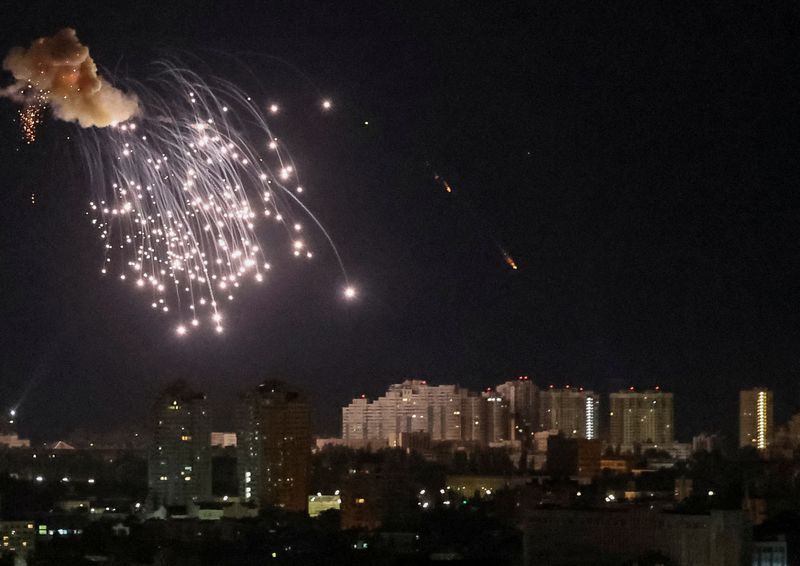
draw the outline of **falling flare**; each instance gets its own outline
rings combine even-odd
[[[80,136],[78,145],[102,194],[89,203],[90,218],[104,244],[103,266],[116,267],[120,280],[130,279],[156,311],[176,314],[183,322],[173,328],[179,337],[187,334],[203,320],[210,320],[216,333],[223,333],[221,303],[234,301],[236,293],[243,285],[264,282],[270,250],[281,249],[280,245],[269,246],[258,228],[259,221],[278,222],[296,237],[289,239],[289,251],[298,258],[311,259],[314,233],[297,220],[306,215],[327,239],[346,278],[340,257],[327,231],[296,195],[303,190],[296,185],[299,175],[291,156],[276,140],[259,108],[244,94],[226,83],[221,89],[215,81],[207,82],[184,67],[160,62],[159,79],[153,90],[142,84],[137,87],[142,110],[139,118]],[[240,131],[241,123],[262,125],[255,139],[252,130]],[[355,297],[354,288],[344,291],[347,299]]]

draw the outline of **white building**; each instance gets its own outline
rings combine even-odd
[[[430,385],[424,380],[407,380],[399,384],[392,384],[385,394],[371,402],[364,396],[355,399],[343,409],[343,441],[350,447],[362,447],[399,446],[401,434],[418,432],[427,433],[433,442],[450,441],[464,441],[485,443],[487,439],[487,402],[485,398],[454,385]]]

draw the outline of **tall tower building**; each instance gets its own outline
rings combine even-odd
[[[496,443],[505,442],[511,440],[511,422],[508,401],[498,393],[488,389],[481,394],[485,402],[486,422],[485,431],[487,443]]]
[[[192,501],[208,500],[211,495],[211,469],[210,422],[205,395],[194,391],[183,381],[177,381],[163,390],[153,409],[153,437],[149,452],[148,469],[149,496],[153,506],[166,505],[185,505]]]
[[[310,486],[310,463],[312,443],[311,428],[311,407],[306,397],[283,382],[270,380],[242,396],[238,413],[237,440],[238,469],[240,493],[245,500],[258,502],[262,506],[275,506],[292,511],[306,512]]]
[[[568,438],[585,438],[592,439],[597,437],[598,427],[598,420],[599,396],[593,392],[568,386],[560,389],[552,386],[539,392],[539,409],[538,414],[539,430],[557,430],[564,436]]]
[[[509,412],[514,421],[514,425],[518,427],[530,430],[535,430],[538,424],[537,417],[538,387],[526,376],[521,376],[515,380],[510,380],[496,387],[497,393],[507,401],[509,406]]]
[[[740,391],[740,403],[739,422],[740,428],[739,443],[740,447],[751,446],[759,450],[766,450],[772,442],[773,432],[773,391],[763,388],[756,388]]]
[[[655,445],[660,446],[669,445],[674,442],[674,417],[673,394],[664,392],[657,388],[638,392],[633,389],[610,394],[610,443],[624,451],[632,451],[636,445]]]

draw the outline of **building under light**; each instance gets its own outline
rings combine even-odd
[[[598,429],[598,418],[599,396],[593,392],[578,388],[569,387],[557,388],[552,386],[539,392],[539,409],[538,414],[539,430],[555,430],[568,438],[582,438],[593,439],[597,437]]]
[[[311,408],[306,396],[282,382],[271,380],[263,383],[254,390],[243,395],[238,412],[237,454],[240,495],[247,501],[254,501],[262,506],[276,506],[290,511],[307,512],[310,484],[310,460],[313,441],[311,434]]]
[[[610,443],[624,452],[634,451],[635,446],[649,445],[666,448],[674,443],[674,415],[673,394],[661,391],[659,387],[638,392],[632,388],[628,390],[610,394]]]
[[[740,447],[750,446],[760,450],[766,450],[771,445],[773,436],[773,391],[763,388],[755,388],[753,389],[740,391],[740,403],[739,422],[740,428],[739,443]]]
[[[153,413],[153,438],[149,453],[148,470],[149,497],[154,508],[163,505],[181,505],[209,499],[211,495],[211,479],[210,419],[205,395],[194,391],[184,381],[177,381],[165,389],[156,402]]]
[[[500,417],[508,412],[505,401],[498,395],[489,395],[485,397],[454,385],[429,385],[425,380],[406,380],[401,383],[390,385],[386,393],[372,402],[364,396],[355,399],[343,409],[343,441],[350,447],[367,447],[399,446],[401,437],[414,433],[427,433],[432,442],[452,441],[483,444],[487,441],[488,423],[488,404],[492,403],[492,417]],[[506,425],[497,424],[495,438],[505,438]],[[487,401],[490,396],[494,401]]]

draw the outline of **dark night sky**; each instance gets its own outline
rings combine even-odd
[[[338,296],[342,283],[331,254],[320,251],[319,261],[300,265],[284,259],[267,287],[246,289],[227,312],[232,321],[225,336],[174,337],[171,322],[153,314],[129,288],[97,274],[103,250],[82,213],[92,193],[67,138],[75,126],[48,121],[34,147],[21,144],[12,104],[0,100],[0,406],[16,402],[27,388],[22,410],[22,432],[52,439],[77,426],[97,429],[140,425],[159,386],[183,376],[210,394],[220,427],[230,426],[229,408],[237,393],[267,377],[283,378],[315,393],[320,432],[337,432],[340,406],[362,391],[372,396],[406,376],[483,388],[524,372],[543,383],[577,383],[606,392],[625,386],[658,384],[675,392],[679,437],[704,430],[734,430],[738,389],[763,384],[775,388],[779,417],[800,408],[800,211],[798,161],[800,17],[797,6],[713,2],[681,9],[670,3],[485,2],[479,9],[460,2],[178,2],[147,8],[145,3],[5,2],[0,9],[0,51],[72,25],[101,65],[140,79],[159,54],[183,54],[204,59],[210,72],[235,80],[259,101],[278,100],[286,110],[273,125],[290,145],[309,189],[306,200],[335,238],[362,296],[358,302],[345,305]],[[457,189],[451,196],[434,183],[427,160]],[[515,273],[506,267],[494,241],[502,242],[521,266]],[[321,94],[332,96],[336,111],[323,116],[315,108]],[[229,63],[233,55],[253,69],[260,85]]]

